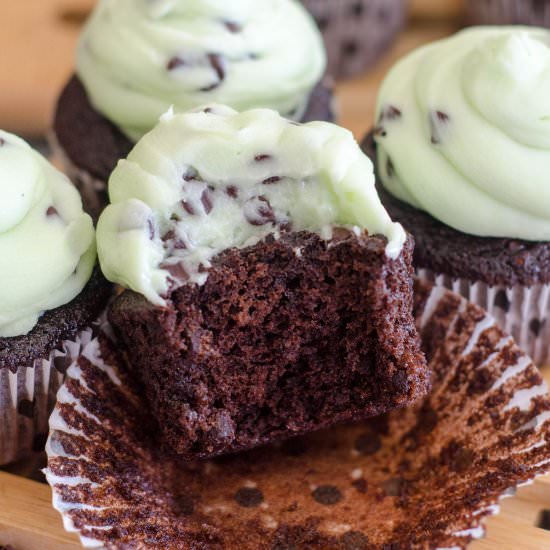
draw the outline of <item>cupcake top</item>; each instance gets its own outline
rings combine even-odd
[[[550,31],[534,28],[512,27],[478,27],[463,31],[449,38],[420,48],[400,61],[391,71],[382,85],[377,105],[378,125],[375,131],[381,180],[390,193],[457,230],[477,236],[503,237],[537,241],[550,241]]]
[[[103,212],[98,224],[98,251],[103,271],[107,278],[141,293],[151,302],[161,305],[165,296],[175,287],[190,283],[205,284],[213,257],[227,248],[251,246],[272,233],[276,239],[282,231],[312,231],[329,240],[334,226],[347,227],[360,234],[365,230],[372,234],[381,234],[387,237],[387,254],[393,258],[399,256],[406,235],[401,226],[392,222],[380,202],[375,189],[372,163],[361,151],[350,132],[332,124],[317,122],[302,125],[283,119],[275,110],[259,109],[238,113],[229,107],[215,105],[198,111],[174,115],[171,111],[163,116],[159,124],[137,144],[127,159],[120,161],[109,181],[110,206]]]
[[[321,36],[312,18],[297,0],[198,0],[185,2],[177,0],[100,0],[82,34],[77,55],[77,71],[95,108],[118,126],[131,139],[136,140],[153,127],[160,117],[172,104],[177,111],[185,111],[210,102],[225,103],[240,111],[256,107],[270,107],[291,118],[299,120],[304,112],[312,90],[322,77],[327,63]]]
[[[83,212],[80,196],[69,180],[52,166],[26,143],[16,136],[0,131],[0,337],[9,337],[27,334],[35,325],[43,312],[54,309],[69,302],[79,294],[91,276],[96,256],[93,224],[91,218]]]

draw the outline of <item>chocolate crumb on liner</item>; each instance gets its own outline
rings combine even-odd
[[[62,514],[66,530],[78,532],[85,547],[242,548],[363,548],[391,546],[402,548],[466,547],[469,542],[484,535],[483,519],[498,511],[498,500],[550,468],[550,397],[536,367],[484,310],[449,291],[419,280],[415,284],[415,317],[433,374],[433,392],[421,404],[358,424],[348,425],[269,447],[211,461],[182,464],[157,445],[156,428],[133,377],[125,370],[108,326],[85,347],[80,358],[69,370],[49,426],[47,479],[53,489],[55,508]]]

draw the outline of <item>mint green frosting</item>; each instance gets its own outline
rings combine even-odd
[[[395,65],[382,85],[377,105],[378,125],[377,131],[378,157],[383,185],[394,195],[458,230],[474,235],[550,241],[550,30],[522,27],[479,27],[469,29],[416,50]]]
[[[406,235],[401,226],[392,222],[380,202],[375,188],[372,163],[361,151],[350,132],[333,124],[318,122],[301,125],[284,119],[275,111],[264,109],[249,110],[240,114],[226,106],[213,105],[204,110],[182,114],[165,113],[157,127],[140,140],[126,160],[120,161],[109,181],[110,204],[103,213],[97,228],[98,251],[102,269],[107,278],[142,294],[151,302],[161,305],[169,289],[189,283],[205,284],[212,258],[225,249],[253,245],[272,233],[277,238],[288,224],[294,231],[309,230],[330,240],[334,226],[348,227],[357,233],[382,234],[388,238],[387,255],[393,258],[399,256]]]
[[[100,0],[82,34],[77,53],[77,72],[84,85],[95,108],[116,124],[131,138],[136,140],[153,127],[162,113],[173,105],[176,111],[185,111],[207,103],[216,102],[227,104],[238,110],[267,106],[297,120],[302,116],[313,88],[323,76],[327,63],[321,36],[311,17],[297,0]]]
[[[27,334],[36,324],[42,313],[68,303],[77,296],[90,278],[96,256],[93,224],[91,218],[83,212],[80,196],[68,179],[51,165],[25,142],[16,136],[0,131],[0,337],[11,337]]]

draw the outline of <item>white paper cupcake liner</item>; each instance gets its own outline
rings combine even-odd
[[[86,328],[77,335],[74,341],[68,340],[64,341],[59,349],[52,351],[47,358],[34,360],[34,366],[21,366],[14,371],[7,368],[0,368],[0,466],[14,462],[32,453],[43,450],[48,432],[48,420],[56,401],[56,395],[62,383],[67,369],[79,356],[83,348],[93,339],[93,328]]]
[[[336,77],[348,77],[361,73],[384,53],[404,23],[406,16],[406,0],[301,0],[314,16],[324,36],[328,57],[328,73]]]
[[[536,367],[485,311],[447,290],[419,280],[415,285],[415,318],[433,375],[433,390],[422,403],[361,423],[346,425],[284,443],[210,461],[183,464],[162,449],[157,438],[158,431],[133,375],[123,364],[111,335],[92,340],[69,370],[50,421],[47,479],[53,490],[53,506],[61,513],[66,529],[78,533],[84,546],[91,548],[178,548],[239,549],[320,548],[347,550],[375,548],[463,548],[484,534],[484,520],[499,510],[499,500],[550,468],[550,395]]]
[[[419,277],[459,294],[472,303],[476,304],[488,311],[502,329],[513,337],[520,348],[524,350],[538,366],[543,366],[550,363],[550,284],[537,284],[530,287],[518,286],[513,287],[499,286],[490,286],[481,282],[474,282],[464,279],[457,279],[425,269],[421,269],[416,271]]]
[[[106,204],[102,203],[107,192],[107,182],[96,178],[86,171],[78,167],[72,162],[59,142],[54,132],[50,131],[47,137],[48,142],[52,151],[52,158],[59,163],[63,171],[78,189],[83,201],[84,208],[96,220]]]
[[[467,4],[471,22],[478,24],[522,24],[540,26],[550,26],[550,1],[524,0],[467,0]]]

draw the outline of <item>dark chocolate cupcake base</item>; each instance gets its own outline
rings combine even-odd
[[[82,194],[85,208],[96,217],[99,212],[108,202],[106,188],[107,182],[119,159],[127,157],[134,144],[119,128],[92,107],[85,89],[78,77],[73,75],[62,92],[58,101],[53,124],[52,146],[66,167],[66,171]],[[325,83],[319,83],[313,91],[301,122],[317,120],[334,121],[333,95],[331,87]]]
[[[514,337],[518,344],[539,365],[547,364],[550,359],[550,242],[534,242],[517,239],[480,237],[463,233],[448,226],[426,213],[399,200],[386,191],[378,178],[377,187],[381,200],[393,220],[400,222],[415,238],[414,264],[418,275],[431,282],[454,291],[487,310],[497,321],[500,327]],[[368,134],[362,145],[363,150],[373,161],[377,173],[375,144],[372,134]]]
[[[56,394],[69,367],[79,355],[82,349],[94,336],[92,325],[104,309],[111,294],[111,287],[97,268],[90,281],[79,296],[67,305],[45,313],[36,326],[28,335],[10,338],[0,338],[0,465],[13,462],[29,454],[43,450],[47,435],[49,415],[55,403]]]

